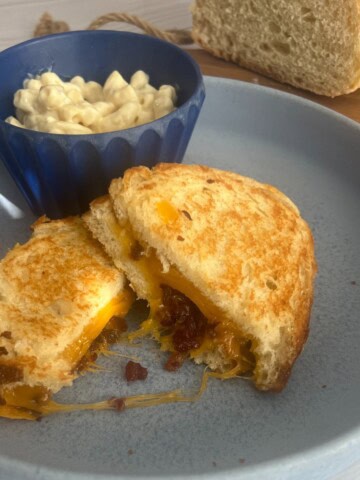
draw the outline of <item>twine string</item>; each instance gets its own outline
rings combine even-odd
[[[117,22],[130,24],[137,27],[149,35],[178,45],[188,45],[194,43],[190,31],[186,29],[178,29],[162,30],[137,16],[125,13],[118,13],[114,12],[100,16],[90,23],[86,30],[95,30],[111,22]],[[45,12],[41,17],[35,28],[33,35],[35,37],[39,37],[45,35],[70,31],[69,25],[63,21],[55,21],[49,13]]]
[[[70,29],[67,23],[63,21],[54,21],[49,13],[45,12],[41,17],[39,21],[34,30],[33,35],[34,37],[38,37],[51,34],[65,32],[70,30]]]

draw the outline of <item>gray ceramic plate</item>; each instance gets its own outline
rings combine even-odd
[[[198,162],[242,173],[278,186],[299,205],[314,232],[319,267],[309,340],[285,391],[279,395],[257,393],[246,381],[234,380],[226,382],[212,381],[202,399],[198,403],[170,405],[122,412],[88,412],[57,415],[32,423],[0,420],[0,479],[7,479],[138,479],[144,477],[247,479],[330,479],[359,459],[360,445],[360,253],[360,126],[345,118],[302,99],[272,90],[237,82],[206,78],[207,99],[188,151],[186,162]],[[131,349],[149,369],[148,380],[128,387],[121,378],[126,359],[114,356],[100,362],[111,371],[84,376],[57,397],[64,401],[95,401],[115,395],[127,395],[147,391],[167,390],[181,385],[190,388],[197,388],[203,368],[189,365],[176,374],[165,373],[161,367],[161,355],[150,343],[145,350]],[[0,233],[2,253],[15,242],[26,240],[32,218],[6,173],[0,170]],[[132,315],[135,319],[145,313],[141,304]]]

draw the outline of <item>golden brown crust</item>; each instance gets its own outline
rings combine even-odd
[[[173,265],[204,295],[253,342],[253,352],[257,358],[255,379],[258,389],[281,389],[285,384],[292,366],[300,352],[307,337],[309,319],[313,295],[313,280],[316,270],[313,239],[309,227],[301,217],[297,208],[285,195],[275,188],[236,174],[198,165],[159,164],[151,170],[144,167],[138,167],[128,170],[123,178],[112,182],[110,189],[114,210],[118,218],[127,218],[139,240],[155,249],[164,266]]]

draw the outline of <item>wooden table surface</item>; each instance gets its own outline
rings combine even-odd
[[[261,75],[242,68],[232,63],[214,57],[208,53],[199,49],[188,51],[199,64],[204,75],[208,75],[236,79],[271,87],[301,96],[321,104],[355,120],[360,123],[360,89],[351,94],[333,98],[324,97],[277,82]]]

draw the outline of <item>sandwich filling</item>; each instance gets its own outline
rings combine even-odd
[[[124,176],[111,182],[109,195],[93,201],[84,221],[93,234],[103,245],[117,267],[125,272],[138,297],[147,301],[150,306],[150,316],[130,338],[135,339],[144,335],[151,335],[159,341],[163,350],[172,352],[166,368],[175,370],[185,358],[206,364],[215,372],[246,375],[259,390],[279,391],[285,386],[294,363],[306,341],[313,297],[313,282],[316,271],[313,239],[308,225],[302,218],[296,205],[285,195],[274,187],[240,175],[200,165],[159,164],[151,169],[140,166],[129,169]]]
[[[9,365],[0,362],[0,416],[11,419],[37,420],[44,416],[55,413],[85,410],[110,410],[121,411],[131,408],[142,408],[155,406],[168,403],[185,402],[193,402],[198,400],[206,389],[209,377],[228,378],[237,374],[237,368],[224,374],[219,374],[212,372],[204,372],[200,387],[197,393],[186,395],[180,389],[156,393],[141,394],[128,397],[115,397],[95,403],[75,404],[62,404],[52,400],[52,394],[51,390],[42,385],[31,386],[21,383],[22,375],[21,367],[15,364]],[[64,355],[68,360],[71,356],[73,367],[73,372],[75,376],[83,371],[92,369],[98,353],[106,353],[110,345],[117,342],[127,327],[123,318],[130,307],[133,297],[127,292],[122,300],[111,301],[109,305],[103,309],[93,322],[95,329],[86,329],[81,337],[72,345],[67,347]],[[97,337],[91,341],[91,334],[101,328],[103,321],[112,315],[105,327]],[[14,386],[6,386],[14,382],[19,382]]]
[[[204,362],[214,369],[220,369],[224,374],[232,370],[233,376],[242,375],[251,375],[255,365],[255,357],[252,351],[252,341],[244,337],[241,333],[230,321],[222,320],[218,315],[210,317],[205,315],[196,304],[190,298],[180,291],[166,284],[160,284],[162,294],[160,306],[158,301],[153,302],[156,308],[151,308],[150,318],[144,322],[138,331],[130,335],[131,339],[150,333],[161,345],[161,349],[172,353],[164,367],[171,372],[177,370],[188,357],[199,363]],[[197,296],[195,291],[193,297]]]
[[[148,335],[153,337],[161,344],[161,350],[171,353],[165,368],[169,370],[177,370],[186,358],[190,358],[199,363],[205,362],[213,369],[219,370],[223,373],[231,371],[233,376],[242,375],[252,375],[255,368],[255,356],[253,352],[253,340],[245,336],[240,328],[227,319],[221,311],[213,304],[188,280],[181,273],[175,266],[171,265],[165,270],[154,249],[142,245],[135,237],[133,230],[129,224],[124,228],[114,223],[112,230],[121,244],[123,252],[127,253],[128,261],[136,263],[136,268],[140,271],[150,290],[148,297],[150,308],[149,318],[143,322],[138,330],[129,334],[129,341]]]

